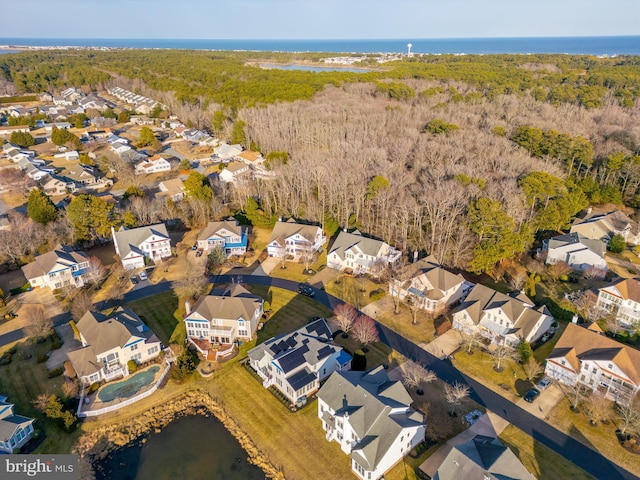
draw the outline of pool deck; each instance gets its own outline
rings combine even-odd
[[[97,391],[81,400],[78,411],[78,416],[94,416],[99,415],[108,411],[113,411],[142,399],[155,391],[169,368],[166,363],[155,363],[144,368],[129,376],[108,383],[100,387]],[[134,396],[125,398],[117,398],[108,402],[104,402],[100,400],[98,395],[101,390],[108,386],[112,386],[125,381],[138,373],[146,371],[154,367],[160,367],[159,371],[155,373],[153,381],[149,384],[139,390]]]

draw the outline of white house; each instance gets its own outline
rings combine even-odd
[[[209,222],[207,226],[201,231],[197,238],[197,244],[198,248],[208,252],[217,246],[222,247],[228,257],[234,255],[242,255],[247,252],[248,238],[245,227],[241,226],[236,220],[231,219],[226,221],[214,222]]]
[[[475,284],[467,281],[459,274],[454,274],[440,266],[432,255],[409,266],[407,270],[400,278],[392,280],[389,284],[389,291],[392,296],[404,301],[407,297],[411,298],[417,307],[431,313],[439,312],[455,304],[465,298]]]
[[[166,197],[170,199],[175,202],[182,200],[185,196],[185,190],[183,182],[179,177],[174,179],[166,180],[159,183],[158,186],[159,192],[158,196]]]
[[[110,145],[110,149],[115,153],[121,156],[125,153],[133,150],[130,146],[125,143],[124,143],[117,142]]]
[[[54,158],[63,158],[66,160],[71,161],[75,161],[79,160],[79,153],[75,150],[71,150],[73,151],[67,151],[60,153],[54,155]]]
[[[267,246],[268,255],[272,257],[282,257],[283,255],[296,261],[308,253],[320,252],[327,239],[320,226],[298,224],[292,218],[286,222],[278,221],[275,225],[269,242]]]
[[[223,170],[218,173],[218,177],[222,182],[227,183],[231,183],[236,184],[242,179],[250,175],[250,167],[244,163],[240,162],[230,162]]]
[[[348,233],[344,231],[340,232],[329,251],[327,258],[327,266],[341,271],[350,270],[355,274],[370,274],[374,276],[378,276],[382,268],[399,260],[401,256],[401,252],[382,241],[365,237],[357,230],[352,233]]]
[[[126,229],[123,227],[117,232],[112,228],[112,235],[116,252],[119,256],[124,267],[127,270],[144,267],[146,258],[157,261],[171,256],[171,241],[164,224],[156,224],[148,226],[131,229]]]
[[[617,319],[622,327],[632,330],[640,326],[640,279],[636,278],[624,279],[610,285],[600,288],[596,308],[607,313],[615,313]]]
[[[242,145],[230,145],[223,143],[218,146],[214,148],[214,155],[221,161],[223,161],[231,159],[242,153]]]
[[[626,242],[635,245],[640,245],[640,225],[631,219],[621,211],[617,210],[608,213],[592,214],[587,215],[584,219],[577,219],[573,222],[570,233],[578,233],[585,238],[604,241],[608,244],[612,237],[617,234],[622,236]]]
[[[142,161],[135,165],[135,175],[148,174],[162,172],[166,172],[171,170],[171,166],[169,162],[159,155],[155,155]]]
[[[82,383],[86,385],[101,381],[109,381],[115,378],[129,375],[128,362],[132,360],[139,364],[156,358],[160,353],[162,345],[158,338],[140,319],[133,311],[127,308],[119,307],[112,315],[108,316],[101,313],[89,311],[77,322],[76,326],[80,336],[82,347],[67,354],[72,365]]]
[[[7,402],[7,397],[0,396],[0,452],[11,454],[17,451],[30,440],[34,432],[33,427],[34,419],[32,418],[14,414],[14,405]]]
[[[593,267],[603,270],[607,270],[607,264],[604,257],[606,252],[606,243],[601,240],[595,240],[584,237],[578,233],[572,233],[553,237],[544,241],[543,247],[547,252],[546,264],[554,264],[560,262],[566,262],[572,269],[579,270],[584,270]]]
[[[367,372],[351,371],[335,371],[318,391],[318,416],[322,421],[322,426],[326,433],[327,440],[337,442],[343,451],[351,457],[352,472],[362,480],[378,480],[424,439],[426,424],[423,416],[411,407],[412,398],[400,381],[391,381],[385,369],[381,366]]]
[[[570,322],[562,335],[549,355],[546,362],[545,373],[563,384],[572,386],[579,383],[592,390],[601,392],[607,397],[619,403],[626,404],[640,391],[640,351],[607,337],[595,323],[586,328]]]
[[[498,344],[505,343],[513,347],[517,346],[521,341],[534,342],[544,334],[551,326],[554,320],[545,306],[535,308],[533,301],[522,293],[514,297],[496,291],[478,283],[471,291],[461,305],[454,310],[453,317],[453,327],[463,332],[481,335]]]
[[[34,261],[22,267],[23,273],[33,288],[40,287],[42,288],[59,289],[66,286],[84,287],[86,281],[85,276],[89,267],[89,263],[88,259],[84,253],[80,251],[73,251],[70,247],[58,245],[51,251],[35,257]]]
[[[200,297],[191,310],[187,303],[187,311],[184,320],[188,338],[204,343],[207,347],[219,345],[232,345],[239,340],[244,341],[250,341],[254,335],[263,313],[263,298],[253,295],[241,286],[234,283],[231,287],[213,290],[209,295]]]
[[[73,183],[59,177],[48,174],[40,179],[39,183],[43,190],[47,195],[62,195],[67,193],[75,189],[75,185]]]
[[[320,386],[320,383],[335,371],[350,370],[351,356],[338,345],[332,342],[331,332],[325,320],[320,318],[289,334],[283,334],[272,338],[250,350],[248,354],[251,367],[255,370],[262,379],[264,388],[275,387],[293,404],[303,397],[307,397],[316,392]]]

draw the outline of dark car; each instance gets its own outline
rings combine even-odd
[[[203,250],[197,250],[196,253],[196,255],[194,256],[198,257],[202,256],[203,252]]]
[[[138,279],[135,277],[130,277],[130,279],[131,283],[135,285],[138,284]]]
[[[524,396],[524,400],[529,403],[533,403],[536,398],[540,395],[540,391],[536,388],[531,388]]]
[[[307,285],[301,284],[303,285],[299,285],[298,290],[299,293],[310,297],[313,297],[315,294],[314,290],[308,285]]]

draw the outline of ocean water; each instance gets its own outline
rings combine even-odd
[[[406,52],[408,43],[412,44],[411,52],[429,54],[451,54],[544,53],[557,53],[599,55],[640,55],[640,36],[609,36],[607,37],[560,37],[512,38],[439,39],[325,40],[280,40],[216,39],[96,39],[0,38],[0,45],[11,46],[61,46],[127,48],[196,49],[207,50],[230,50],[349,53],[399,53]]]

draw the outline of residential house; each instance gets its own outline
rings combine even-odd
[[[73,150],[71,151],[67,151],[60,153],[54,155],[54,158],[64,158],[65,160],[72,161],[78,161],[79,159],[79,154],[77,151]]]
[[[585,270],[593,267],[604,271],[607,270],[607,264],[604,257],[606,252],[606,243],[601,240],[595,240],[584,237],[578,233],[570,233],[564,235],[556,236],[544,241],[543,247],[547,252],[546,264],[554,264],[560,262],[566,262],[572,269],[579,270]]]
[[[589,389],[600,392],[610,399],[622,404],[627,404],[640,390],[640,351],[607,337],[598,326],[594,323],[587,327],[580,326],[570,322],[546,360],[545,374],[566,385],[573,386],[579,383]]]
[[[133,311],[127,308],[119,307],[115,312],[108,316],[97,312],[89,311],[83,315],[76,325],[82,345],[79,349],[67,353],[68,357],[80,380],[85,386],[95,383],[129,375],[128,361],[132,360],[139,364],[152,360],[158,356],[162,348],[160,340],[142,321]]]
[[[327,440],[337,442],[343,451],[351,457],[352,472],[362,480],[378,480],[424,439],[426,423],[423,416],[411,407],[412,398],[400,381],[391,381],[385,369],[381,366],[369,371],[335,371],[318,391],[318,416],[326,433]]]
[[[214,156],[218,157],[220,161],[224,161],[232,159],[238,155],[242,152],[242,146],[238,144],[234,145],[230,145],[223,143],[214,148]]]
[[[389,291],[392,296],[403,301],[410,298],[416,307],[431,313],[440,312],[464,299],[469,292],[473,288],[474,284],[465,280],[460,274],[454,274],[440,266],[432,255],[409,266],[400,278],[393,279],[389,284]]]
[[[113,185],[113,181],[105,176],[98,170],[88,166],[85,167],[77,165],[77,166],[69,168],[60,173],[60,176],[65,178],[68,183],[73,183],[74,187],[74,190],[85,188],[96,189],[111,186]]]
[[[454,446],[445,458],[435,474],[432,480],[445,480],[484,479],[491,480],[495,479],[514,480],[536,480],[534,476],[528,471],[513,452],[507,447],[502,444],[498,438],[481,435],[477,435],[470,440]]]
[[[52,123],[46,123],[44,126],[46,132],[48,133],[52,133],[54,126],[58,129],[67,129],[71,128],[71,124],[68,122],[56,122]]]
[[[188,338],[211,346],[222,345],[232,345],[239,340],[247,342],[253,338],[263,313],[263,299],[250,293],[240,285],[234,284],[227,288],[217,289],[199,299],[191,309],[188,302],[186,306],[187,312],[184,320]]]
[[[34,261],[22,267],[22,270],[32,288],[40,287],[42,288],[59,289],[66,286],[84,287],[86,281],[85,275],[89,268],[89,262],[85,253],[80,251],[75,251],[69,247],[65,246],[57,245],[53,250],[41,255],[36,256]]]
[[[129,144],[117,142],[119,143],[114,143],[110,145],[110,149],[115,153],[124,158],[124,154],[125,154],[132,151],[133,149],[128,145]]]
[[[0,126],[0,137],[10,137],[12,133],[16,132],[20,132],[29,133],[30,131],[30,127],[28,126]]]
[[[213,148],[217,146],[219,143],[219,139],[212,137],[208,135],[204,135],[206,136],[201,137],[197,140],[199,145]]]
[[[207,226],[201,231],[197,238],[197,244],[198,248],[207,252],[211,251],[214,247],[219,246],[223,248],[227,257],[235,255],[242,255],[247,252],[248,239],[245,227],[240,226],[239,222],[233,219],[216,222],[209,222]]]
[[[6,396],[0,396],[0,452],[10,454],[16,452],[32,438],[34,430],[33,426],[35,419],[14,414],[14,404],[8,403]]]
[[[196,129],[186,129],[182,132],[182,136],[185,140],[193,142],[197,142],[202,138],[206,137],[208,135],[204,132]]]
[[[603,315],[614,314],[621,327],[630,330],[634,330],[640,327],[640,279],[635,278],[623,279],[612,284],[599,289],[598,297],[596,307]]]
[[[73,101],[70,99],[61,96],[55,95],[53,97],[53,101],[56,106],[69,106],[73,105]]]
[[[129,229],[122,227],[117,232],[112,228],[112,235],[116,252],[119,256],[124,267],[127,270],[144,267],[146,258],[154,261],[158,261],[171,256],[171,240],[163,223],[148,226]]]
[[[185,196],[185,190],[183,182],[180,178],[171,179],[163,181],[158,184],[159,192],[158,197],[164,197],[169,198],[175,202],[182,200]]]
[[[513,296],[503,294],[478,283],[467,296],[463,303],[453,311],[453,328],[471,334],[478,334],[489,339],[494,343],[500,344],[504,343],[515,348],[522,340],[532,343],[539,339],[551,326],[554,320],[545,306],[536,308],[533,302],[523,293]]]
[[[402,253],[383,241],[365,237],[357,230],[352,233],[348,233],[344,231],[340,232],[329,251],[327,258],[327,266],[341,271],[349,270],[356,274],[369,274],[375,276],[379,276],[383,268],[398,261]]]
[[[286,222],[278,221],[275,225],[269,242],[267,245],[267,252],[270,257],[280,257],[284,256],[294,260],[299,260],[302,256],[307,254],[321,251],[326,239],[321,227],[296,223],[292,218]]]
[[[51,170],[44,170],[36,166],[27,160],[22,160],[19,165],[22,171],[30,178],[35,181],[39,181],[41,180],[51,173]]]
[[[249,150],[245,150],[234,157],[235,160],[242,162],[254,168],[256,168],[263,165],[265,160],[261,153],[259,152]]]
[[[73,182],[69,182],[64,179],[58,177],[54,175],[48,174],[40,179],[39,183],[42,189],[46,194],[50,196],[59,195],[65,194],[75,189]]]
[[[635,245],[640,245],[640,225],[631,219],[621,211],[617,210],[607,213],[593,214],[589,213],[584,219],[576,219],[573,223],[570,232],[579,234],[586,238],[596,240],[602,240],[608,244],[612,237],[617,234],[622,236],[626,242]]]
[[[282,393],[292,404],[296,404],[300,399],[308,397],[317,391],[320,387],[320,383],[335,371],[350,370],[351,356],[338,345],[333,342],[330,330],[325,319],[320,318],[289,334],[283,334],[272,338],[250,350],[248,354],[250,365],[262,379],[264,388],[274,387]]]
[[[250,177],[250,170],[249,166],[243,163],[239,162],[230,162],[223,170],[218,173],[218,177],[222,182],[236,184],[246,178]]]
[[[167,160],[160,156],[156,154],[156,155],[141,161],[135,165],[135,175],[148,174],[162,172],[166,172],[171,170],[171,164]]]

